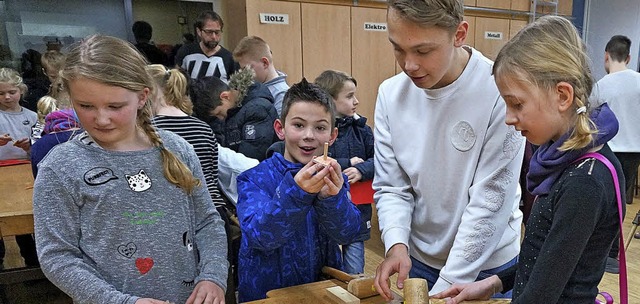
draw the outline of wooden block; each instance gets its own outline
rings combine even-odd
[[[326,288],[326,292],[328,296],[334,303],[343,304],[360,304],[360,299],[353,295],[348,292],[343,288],[339,286],[334,287]]]
[[[404,288],[403,288],[405,304],[429,304],[428,286],[426,280],[421,278],[409,278],[404,281]]]

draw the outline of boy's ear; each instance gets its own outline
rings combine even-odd
[[[572,85],[567,82],[562,82],[556,83],[555,93],[558,99],[558,103],[559,109],[562,112],[566,111],[572,108],[574,97],[574,89]]]
[[[468,29],[469,25],[467,21],[462,21],[458,26],[455,32],[454,37],[454,45],[455,47],[459,47],[463,45],[466,39],[468,33]]]
[[[270,62],[268,58],[264,57],[263,56],[260,60],[260,61],[263,65],[265,68],[269,67],[271,63]]]
[[[276,134],[280,140],[284,140],[285,138],[284,124],[282,123],[280,119],[276,119],[274,122],[274,129]]]
[[[329,145],[332,145],[335,141],[337,137],[338,133],[338,129],[336,126],[332,131],[330,140],[329,141]]]
[[[222,91],[219,96],[220,100],[226,100],[224,99],[228,100],[229,98],[230,92],[228,91]]]

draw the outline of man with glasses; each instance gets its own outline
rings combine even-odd
[[[178,50],[175,60],[177,66],[185,70],[191,79],[198,79],[209,76],[214,76],[219,78],[226,83],[228,83],[229,76],[235,72],[238,68],[238,64],[233,59],[231,52],[226,49],[219,44],[221,39],[224,25],[221,17],[215,11],[205,11],[198,16],[194,25],[199,42],[196,43],[186,44]]]

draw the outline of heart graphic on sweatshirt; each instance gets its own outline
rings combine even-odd
[[[143,275],[150,271],[153,266],[154,262],[152,258],[137,258],[135,263],[137,268],[140,272]]]
[[[125,257],[130,258],[134,255],[137,250],[137,249],[136,245],[132,242],[131,242],[126,245],[122,245],[118,246],[117,251],[118,249],[118,253]]]

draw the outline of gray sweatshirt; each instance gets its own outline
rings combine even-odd
[[[48,279],[79,303],[133,303],[139,298],[152,298],[178,303],[184,303],[197,283],[203,280],[212,281],[225,290],[227,277],[226,238],[223,223],[212,202],[206,187],[198,159],[190,144],[175,134],[159,130],[166,148],[178,156],[202,182],[202,186],[196,188],[191,196],[164,178],[159,148],[129,152],[107,151],[95,145],[88,145],[82,141],[82,135],[55,147],[39,165],[39,171],[34,188],[34,213],[37,250],[42,269]]]

